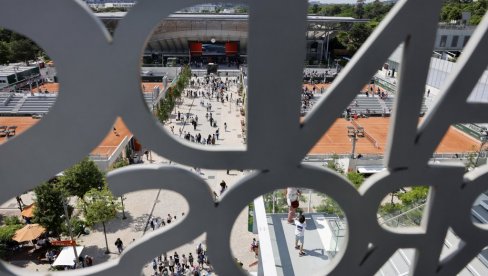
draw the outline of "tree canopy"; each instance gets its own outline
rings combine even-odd
[[[86,221],[88,225],[94,225],[98,223],[104,223],[109,221],[115,218],[118,210],[121,209],[119,204],[116,200],[111,192],[108,188],[104,187],[101,191],[95,188],[90,190],[85,194],[84,199],[86,203],[85,216]]]
[[[23,226],[17,216],[8,216],[3,218],[3,221],[4,225],[0,227],[0,243],[4,244],[10,242],[18,229],[22,228]]]
[[[34,190],[36,197],[35,201],[36,207],[34,210],[34,222],[39,224],[43,226],[57,236],[62,230],[62,225],[64,222],[64,209],[63,202],[65,198],[62,190],[57,183],[50,183],[46,182],[36,187]]]
[[[368,24],[364,23],[354,23],[349,31],[339,32],[338,37],[339,42],[346,46],[347,50],[353,55],[362,45],[372,32],[373,30]]]
[[[173,110],[177,100],[181,97],[181,95],[185,88],[188,84],[191,78],[191,71],[190,66],[186,65],[182,67],[181,72],[178,77],[176,84],[168,88],[165,97],[160,100],[156,111],[159,121],[163,123],[167,121],[170,117],[170,115]]]
[[[463,1],[457,0],[447,0],[444,4],[441,10],[440,17],[440,21],[445,22],[449,22],[461,19],[462,12],[471,12],[471,19],[467,23],[471,25],[478,25],[486,12],[488,8],[488,0],[481,0],[475,1],[467,0]]]
[[[35,60],[39,56],[43,55],[42,50],[34,42],[27,38],[21,35],[16,33],[9,30],[0,28],[0,64],[4,64],[18,62],[24,62],[28,65],[29,60]]]
[[[64,171],[64,175],[60,178],[60,182],[63,188],[67,191],[69,195],[77,196],[79,198],[83,198],[86,192],[93,188],[102,188],[105,184],[104,174],[101,172],[94,162],[87,158],[84,158],[81,162],[68,169]]]

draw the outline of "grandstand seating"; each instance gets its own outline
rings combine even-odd
[[[51,107],[52,106],[53,106],[55,102],[57,97],[55,96],[28,96],[25,101],[20,108],[17,113],[20,114],[43,114],[48,112]]]
[[[149,107],[151,104],[153,99],[151,98],[153,97],[152,93],[144,93],[144,97],[145,101]]]
[[[20,115],[26,115],[43,114],[47,113],[54,104],[57,98],[57,94],[41,95],[26,95],[20,94],[0,93],[0,115],[11,115],[15,114]],[[151,106],[152,100],[152,93],[144,93],[144,98],[147,104]],[[23,100],[24,97],[25,99],[18,109],[18,110],[15,109],[19,102]],[[5,101],[8,104],[4,105]],[[10,96],[10,100],[6,100],[9,98]]]
[[[359,95],[351,102],[350,106],[352,113],[361,114],[368,114],[367,110],[369,110],[369,115],[380,114],[384,113],[384,109],[380,102],[378,97],[367,97],[364,95]]]
[[[12,112],[14,108],[23,97],[22,95],[7,93],[1,93],[0,96],[0,113],[12,113]]]
[[[385,103],[388,108],[392,110],[394,104],[395,98],[391,96],[390,96],[384,100]],[[420,114],[422,115],[426,113],[428,108],[427,107],[425,103],[425,98],[423,98],[422,103]]]

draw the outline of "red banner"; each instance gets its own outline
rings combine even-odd
[[[189,42],[189,47],[191,55],[202,55],[203,50],[202,43],[200,42]]]
[[[236,42],[226,42],[225,45],[225,49],[226,55],[236,55],[238,52],[238,43]]]
[[[77,246],[76,241],[72,240],[63,240],[59,241],[57,240],[52,240],[54,241],[50,241],[51,245],[56,246]]]

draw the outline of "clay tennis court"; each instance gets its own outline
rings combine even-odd
[[[40,90],[44,93],[46,90],[50,93],[58,93],[60,89],[60,84],[58,83],[45,83],[39,86]],[[145,83],[141,83],[141,91],[142,89],[144,93],[152,93],[155,86],[158,86],[162,92],[163,86],[163,84],[158,82],[143,82]],[[39,89],[34,87],[32,90],[34,92],[39,92]]]
[[[41,85],[40,84],[39,88],[35,88],[35,87],[32,88],[32,92],[39,93],[41,92],[44,93],[47,91],[50,93],[58,93],[59,91],[59,83],[45,83]]]
[[[354,121],[357,126],[362,126],[370,138],[359,138],[356,144],[356,154],[383,154],[385,150],[390,120],[390,118],[363,118]],[[350,139],[347,136],[347,127],[354,125],[344,119],[337,119],[332,126],[312,149],[309,154],[347,154],[351,152],[352,146]],[[480,143],[457,129],[450,127],[447,133],[436,150],[437,153],[459,153],[479,150]],[[115,122],[116,133],[111,129],[108,130],[108,134],[98,147],[93,150],[90,154],[97,155],[111,155],[122,142],[124,138],[133,136],[119,117]],[[13,126],[17,126],[16,137],[41,120],[28,117],[0,117],[0,125]],[[9,140],[5,137],[0,137],[0,145]],[[378,147],[375,147],[374,140]]]
[[[371,137],[359,138],[356,144],[356,154],[383,154],[385,150],[390,120],[390,118],[364,118],[355,120],[356,124],[364,128],[365,132]],[[337,119],[332,126],[312,149],[309,154],[330,154],[334,153],[341,154],[346,154],[351,153],[352,145],[350,139],[347,135],[347,126],[353,126],[352,123],[343,119]],[[480,143],[472,138],[451,126],[436,150],[437,153],[459,153],[479,150]],[[375,147],[374,140],[379,148]]]
[[[107,130],[108,133],[104,140],[90,153],[93,155],[106,155],[110,156],[117,148],[126,137],[130,138],[132,135],[128,129],[120,118],[118,118],[115,123],[114,126],[116,129],[118,135],[111,129]],[[30,117],[0,117],[0,125],[11,126],[17,126],[16,135],[9,138],[5,137],[0,137],[0,145],[6,142],[10,139],[12,139],[21,134],[41,120],[37,119],[34,119]],[[61,127],[59,131],[62,131]]]

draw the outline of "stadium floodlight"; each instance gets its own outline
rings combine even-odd
[[[359,137],[363,137],[365,136],[364,129],[363,127],[358,127],[357,130],[357,136]]]
[[[348,137],[353,138],[356,136],[356,131],[354,127],[350,126],[347,127],[348,132],[347,133]]]
[[[355,127],[351,126],[347,126],[347,134],[349,138],[350,138],[352,143],[352,147],[351,158],[354,159],[355,159],[355,149],[358,138],[362,138],[365,137],[365,132],[363,127],[357,127],[357,130]]]

